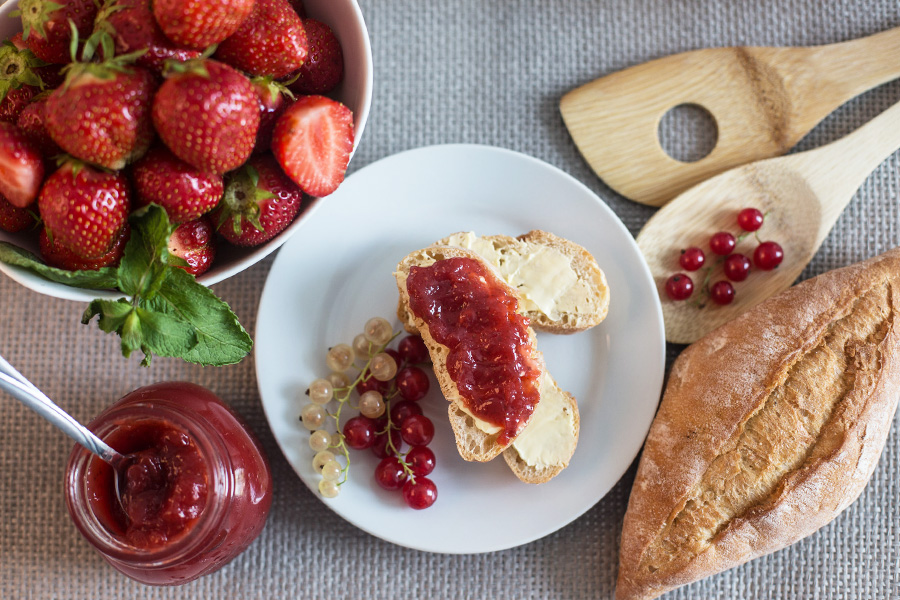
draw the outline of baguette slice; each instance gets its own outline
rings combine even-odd
[[[688,347],[675,361],[657,416],[652,424],[640,462],[623,524],[616,600],[650,600],[669,590],[735,566],[787,546],[823,527],[859,496],[875,468],[891,424],[900,392],[900,333],[897,322],[900,303],[900,248],[864,262],[820,275],[767,300]]]
[[[516,238],[500,235],[478,237],[473,232],[457,232],[432,245],[460,247],[474,251],[497,270],[506,281],[518,289],[526,315],[535,329],[560,334],[569,334],[589,329],[605,320],[609,305],[609,291],[605,275],[592,255],[580,245],[544,231],[534,230]],[[409,332],[416,331],[402,295],[398,304],[398,316]]]
[[[546,371],[541,353],[535,349],[533,357],[542,372],[540,383],[541,399],[524,428],[506,446],[498,442],[500,429],[477,419],[465,410],[464,402],[456,385],[447,372],[446,363],[449,349],[433,339],[427,325],[410,311],[409,317],[417,332],[421,335],[429,351],[437,379],[442,392],[449,402],[448,413],[460,455],[466,460],[483,462],[491,460],[505,450],[509,455],[506,459],[515,474],[524,481],[532,483],[547,481],[561,471],[568,463],[577,443],[579,421],[577,403],[571,395],[561,390]],[[461,248],[433,246],[409,254],[399,263],[395,276],[403,303],[408,306],[407,277],[412,266],[428,266],[439,260],[455,257],[464,257],[482,260],[476,253]],[[506,287],[510,294],[517,295],[515,288],[510,287],[498,276],[498,282]],[[529,327],[528,334],[532,343],[536,342],[533,330]],[[520,454],[520,450],[530,460],[526,461]]]

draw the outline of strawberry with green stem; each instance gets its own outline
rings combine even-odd
[[[100,257],[109,251],[124,225],[130,209],[129,184],[124,174],[97,169],[72,159],[63,161],[59,169],[47,178],[38,197],[38,207],[46,228],[54,243],[58,243],[83,258],[91,259]]]
[[[19,114],[31,99],[35,95],[43,89],[44,84],[36,70],[46,64],[39,59],[28,49],[19,49],[12,41],[6,40],[0,46],[0,121],[15,122]]]
[[[286,228],[300,211],[303,193],[284,173],[271,155],[262,155],[251,158],[244,167],[230,174],[227,178],[225,192],[220,204],[213,214],[219,233],[232,244],[243,246],[256,246],[271,239]]]
[[[260,122],[253,153],[258,154],[270,151],[274,129],[277,121],[287,108],[296,98],[287,86],[289,82],[283,83],[274,81],[272,77],[258,77],[251,80],[258,94],[260,110]]]
[[[46,62],[63,64],[71,61],[72,53],[70,49],[73,40],[70,22],[82,40],[91,34],[98,7],[95,0],[60,0],[56,2],[49,0],[19,0],[18,10],[12,12],[10,16],[20,16],[22,21],[22,39],[27,46],[37,57]]]
[[[114,57],[113,41],[104,31],[87,39],[83,51],[83,62],[73,62],[66,69],[66,81],[49,95],[46,106],[46,126],[51,137],[63,150],[79,159],[105,168],[118,170],[142,156],[148,149],[153,137],[151,114],[151,99],[156,88],[155,77],[150,71],[130,64],[145,51]],[[91,62],[98,46],[102,49],[103,62]],[[77,33],[73,31],[73,53],[77,42]]]
[[[160,74],[167,59],[183,61],[199,57],[200,51],[182,46],[167,38],[153,16],[150,0],[108,0],[101,9],[95,21],[94,31],[105,31],[114,39],[116,55],[128,54],[145,48],[147,52],[136,59],[135,64],[149,69]]]
[[[202,58],[184,63],[167,62],[166,80],[159,88],[153,100],[152,120],[158,134],[171,151],[182,160],[203,171],[222,174],[235,169],[245,163],[253,150],[260,121],[259,99],[256,90],[248,78],[228,65],[217,61]]]

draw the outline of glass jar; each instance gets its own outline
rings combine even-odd
[[[66,504],[78,530],[112,566],[137,581],[152,585],[180,585],[221,568],[248,547],[264,527],[271,503],[272,480],[268,462],[258,441],[236,414],[208,389],[186,382],[167,382],[140,388],[122,398],[99,415],[88,427],[122,454],[138,453],[137,468],[128,467],[122,502],[118,500],[114,470],[80,446],[75,447],[67,464]]]

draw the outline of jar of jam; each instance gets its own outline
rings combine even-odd
[[[233,411],[208,389],[186,382],[166,382],[144,387],[130,393],[101,413],[88,427],[102,439],[131,460],[119,480],[111,467],[78,445],[73,450],[67,467],[66,504],[78,530],[113,567],[139,582],[152,585],[182,584],[219,569],[247,548],[263,529],[271,503],[272,480],[268,462],[258,441]]]

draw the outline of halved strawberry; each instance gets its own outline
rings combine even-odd
[[[28,138],[25,133],[14,124],[0,121],[0,193],[14,206],[24,208],[33,202],[37,196],[44,178],[44,166],[41,154]]]
[[[151,114],[151,100],[157,82],[151,72],[140,67],[126,67],[115,60],[102,63],[73,63],[68,71],[65,83],[50,94],[46,107],[46,126],[53,140],[65,151],[82,160],[111,169],[121,169],[127,164],[141,157],[148,149],[153,137]]]
[[[165,60],[170,59],[184,61],[199,57],[200,51],[180,46],[166,37],[154,18],[151,7],[151,0],[115,0],[105,4],[98,15],[95,24],[95,30],[106,30],[114,40],[117,55],[126,54],[146,48],[146,53],[136,59],[135,64],[149,69],[157,73],[162,73]]]
[[[306,62],[300,67],[295,82],[289,85],[290,89],[299,94],[325,94],[334,89],[342,80],[344,67],[343,62],[342,48],[332,29],[326,23],[309,18],[304,20],[304,25],[308,39],[309,51]]]
[[[226,180],[226,189],[221,203],[212,214],[220,234],[231,243],[241,246],[255,246],[266,242],[285,229],[293,220],[300,210],[303,193],[284,173],[271,155],[253,156],[244,167],[229,174]]]
[[[314,196],[325,196],[335,191],[343,180],[353,147],[354,135],[352,111],[342,104],[323,96],[314,95],[300,98],[286,110],[277,122],[273,136],[272,151],[287,175],[307,193]]]
[[[83,258],[99,258],[109,251],[125,223],[130,208],[129,189],[126,177],[122,174],[98,170],[88,165],[68,160],[46,180],[38,198],[38,207],[45,226],[54,241]]]
[[[153,0],[152,5],[153,15],[162,30],[169,39],[176,43],[193,49],[202,50],[214,44],[218,44],[234,33],[249,16],[253,8],[254,0]]]
[[[307,39],[302,20],[287,0],[256,0],[253,10],[248,18],[234,34],[219,44],[215,57],[224,62],[253,75],[260,76],[284,77],[299,69],[306,59],[308,50]]]
[[[179,159],[166,148],[160,145],[151,150],[148,154],[134,165],[132,175],[136,196],[135,203],[137,207],[155,203],[163,207],[172,223],[181,223],[193,220],[210,211],[217,205],[224,191],[222,176],[201,171]]]
[[[44,62],[65,64],[71,61],[70,45],[73,38],[69,22],[74,23],[80,38],[84,39],[91,33],[98,10],[96,0],[19,0],[18,9],[10,15],[21,16],[23,28],[23,41],[34,54]]]
[[[23,231],[35,225],[36,221],[32,212],[28,209],[15,206],[10,203],[0,194],[0,230],[12,233]]]
[[[194,60],[174,67],[158,91],[153,101],[152,118],[158,134],[172,152],[186,162],[201,170],[221,174],[234,169],[243,164],[250,155],[255,142],[260,116],[258,96],[249,79],[228,65],[212,60]]]
[[[127,221],[117,236],[113,244],[107,252],[97,258],[89,259],[84,258],[49,237],[45,228],[41,229],[39,236],[39,247],[40,253],[46,263],[51,266],[72,271],[85,270],[97,270],[103,267],[112,266],[117,266],[124,252],[125,246],[130,237],[130,228]]]
[[[168,249],[171,254],[186,261],[188,266],[175,265],[196,276],[205,272],[212,266],[216,252],[216,244],[214,227],[208,215],[197,219],[186,222],[178,226],[170,236]]]
[[[39,152],[46,158],[47,160],[63,152],[52,138],[46,128],[46,96],[41,95],[30,102],[20,113],[16,123]]]

